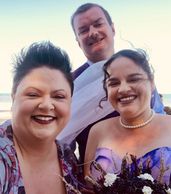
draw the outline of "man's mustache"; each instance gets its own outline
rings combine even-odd
[[[88,45],[91,45],[98,42],[102,40],[102,37],[98,35],[94,36],[96,35],[92,36],[88,39]]]

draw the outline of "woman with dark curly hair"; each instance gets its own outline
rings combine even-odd
[[[141,165],[142,174],[146,172],[147,168],[151,170],[151,174],[153,178],[159,181],[159,182],[169,184],[171,171],[171,143],[170,139],[171,135],[171,117],[168,115],[163,115],[155,113],[150,106],[150,101],[152,93],[154,89],[154,77],[147,58],[146,53],[142,50],[121,50],[112,56],[104,65],[104,88],[106,92],[106,97],[99,103],[103,109],[103,100],[109,100],[114,109],[119,112],[120,116],[99,122],[92,127],[88,140],[85,158],[85,175],[91,175],[96,179],[100,178],[99,169],[92,167],[91,163],[94,159],[99,164],[105,172],[118,174],[121,173],[121,168],[122,158],[127,155],[128,163],[132,168],[132,161],[129,159],[131,155],[135,155],[137,159],[137,165]],[[150,161],[149,166],[146,164]]]

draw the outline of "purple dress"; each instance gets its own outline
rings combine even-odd
[[[141,161],[142,167],[142,172],[145,172],[147,161],[151,161],[150,162],[151,173],[154,179],[157,179],[160,173],[161,159],[163,160],[165,169],[167,166],[168,168],[168,169],[164,174],[162,181],[164,183],[169,184],[169,182],[171,171],[171,147],[159,147],[161,148],[157,148],[147,153],[141,157],[137,158],[137,162],[139,165]],[[122,158],[121,158],[112,150],[108,148],[98,148],[96,151],[95,157],[95,161],[99,163],[101,166],[106,172],[119,174],[121,169]],[[96,179],[100,176],[99,175],[98,171],[94,168],[92,166],[91,171],[91,172],[94,178]],[[131,163],[130,165],[131,169],[133,166]]]
[[[23,180],[20,169],[19,163],[13,141],[13,133],[12,128],[9,124],[9,126],[2,125],[4,126],[0,126],[0,193],[5,194],[25,194],[25,190]],[[77,161],[75,156],[68,145],[63,145],[56,141],[59,159],[63,175],[63,176],[67,182],[75,188],[81,191],[85,189],[85,186],[83,180],[83,176],[82,169],[77,165]],[[73,193],[67,186],[66,188],[67,194],[71,194]]]

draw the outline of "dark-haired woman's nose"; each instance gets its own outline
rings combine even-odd
[[[118,92],[121,93],[125,93],[131,90],[131,89],[130,85],[126,82],[121,82],[119,86],[118,87]]]

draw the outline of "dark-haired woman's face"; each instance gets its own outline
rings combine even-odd
[[[120,57],[116,59],[110,64],[110,65],[107,70],[110,76],[109,77],[106,81],[107,90],[108,94],[108,98],[111,103],[116,110],[122,115],[123,114],[127,116],[128,117],[135,116],[139,114],[143,111],[150,109],[150,105],[151,95],[153,88],[153,82],[149,80],[146,72],[138,65],[134,63],[131,59],[124,57]]]
[[[68,82],[62,73],[58,70],[50,69],[46,67],[41,67],[33,70],[25,76],[18,86],[16,92],[13,96],[12,115],[12,124],[14,132],[20,137],[38,139],[54,139],[65,126],[69,119],[70,114],[71,96],[71,90]]]

